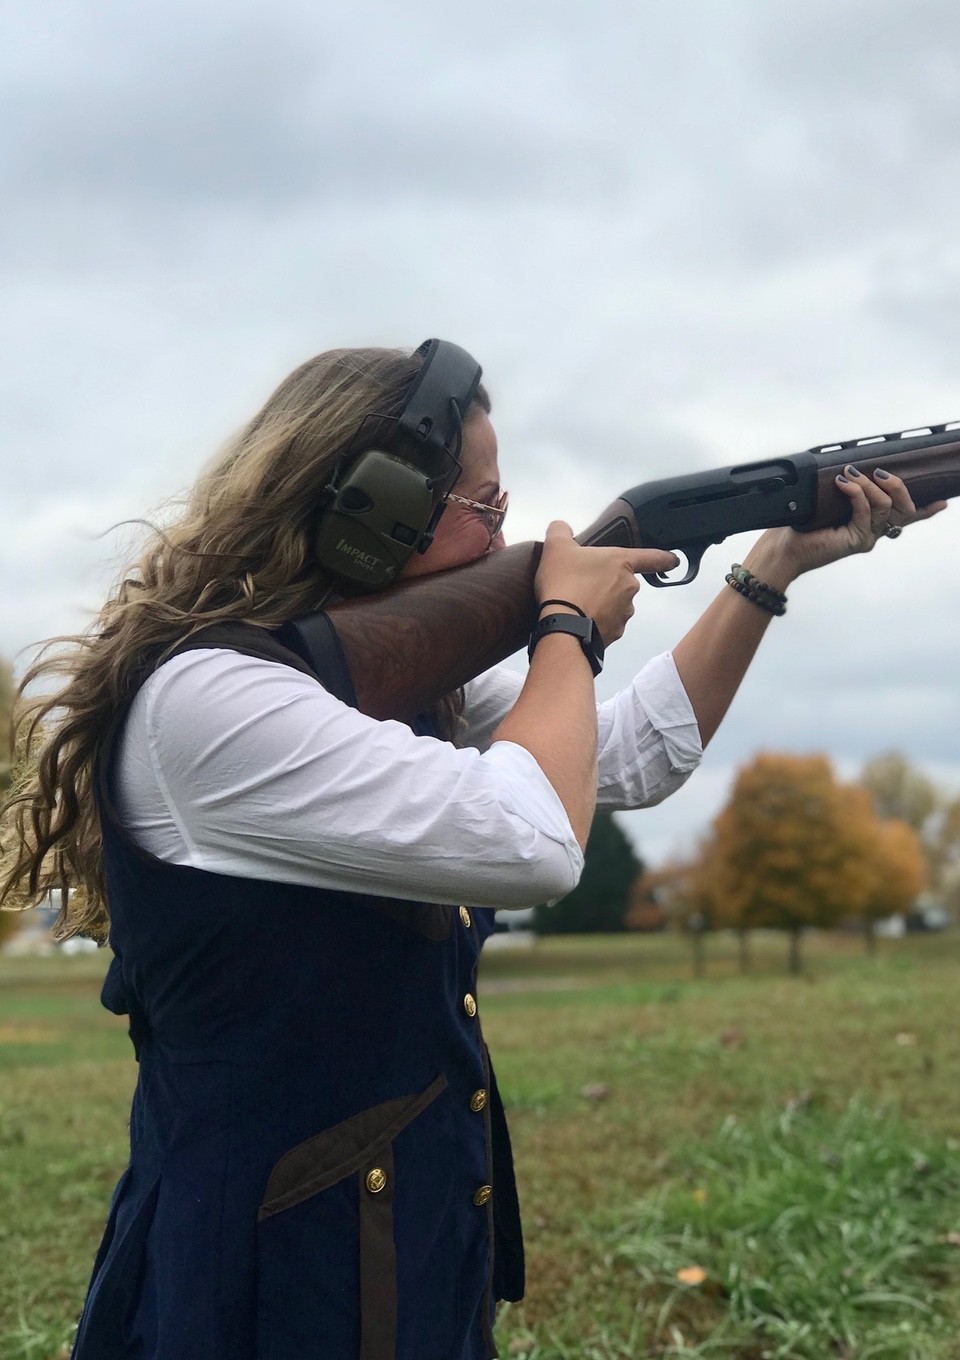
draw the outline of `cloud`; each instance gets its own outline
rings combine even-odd
[[[636,7],[630,0],[474,9],[370,2],[322,12],[303,0],[239,1],[227,11],[200,0],[150,8],[93,0],[89,4],[19,7],[0,57],[0,116],[16,131],[1,220],[3,498],[0,504],[0,651],[10,655],[40,636],[83,625],[118,564],[93,536],[118,519],[143,514],[188,483],[217,446],[306,355],[341,343],[415,344],[431,333],[459,340],[480,357],[493,397],[513,536],[535,536],[556,515],[583,527],[623,488],[651,478],[786,452],[817,443],[958,416],[960,260],[951,227],[958,204],[960,15],[936,0],[772,6],[749,0]],[[952,508],[939,522],[796,584],[697,780],[639,823],[660,843],[700,817],[734,765],[754,748],[825,749],[851,763],[892,744],[944,769],[960,768],[960,608]],[[699,581],[681,591],[642,591],[636,621],[611,656],[603,685],[616,686],[693,624],[749,541],[738,538],[708,552]]]
[[[412,199],[426,205],[433,198],[469,202],[499,200],[574,202],[582,193],[603,193],[610,169],[604,147],[570,107],[562,83],[569,55],[562,44],[521,39],[516,45],[446,44],[418,34],[416,9],[399,20],[383,6],[364,25],[363,12],[323,20],[297,6],[216,10],[180,5],[134,19],[122,4],[91,6],[89,22],[73,25],[73,46],[59,44],[48,76],[11,83],[4,112],[22,130],[9,179],[21,202],[52,198],[68,208],[95,201],[112,203],[124,213],[197,208],[223,212],[250,206],[266,216],[308,202],[318,207],[340,203],[375,205]]]

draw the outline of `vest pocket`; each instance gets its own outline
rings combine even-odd
[[[363,1360],[395,1360],[397,1337],[397,1270],[394,1223],[394,1140],[446,1090],[447,1078],[441,1074],[424,1092],[376,1105],[289,1150],[273,1167],[258,1214],[258,1360],[297,1360],[312,1354]]]

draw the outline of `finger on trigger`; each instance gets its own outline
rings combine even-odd
[[[632,571],[642,573],[648,573],[653,571],[662,572],[672,570],[680,565],[680,559],[676,554],[667,550],[649,549],[634,550],[629,564]]]

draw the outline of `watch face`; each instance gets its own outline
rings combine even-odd
[[[583,640],[589,640],[594,627],[592,619],[567,614],[547,616],[546,622],[548,626],[546,631],[553,632],[564,632],[577,636]]]

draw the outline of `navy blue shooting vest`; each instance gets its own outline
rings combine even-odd
[[[522,1297],[523,1267],[519,1214],[503,1111],[476,1012],[476,967],[493,912],[312,889],[168,865],[140,850],[122,828],[112,806],[112,738],[101,758],[98,785],[114,954],[101,999],[108,1009],[128,1016],[140,1070],[132,1107],[130,1164],[116,1188],[76,1339],[74,1360],[479,1360],[496,1354],[491,1334],[494,1299]],[[186,646],[220,646],[282,662],[317,677],[306,661],[259,629],[238,625],[201,634]]]

